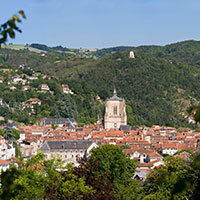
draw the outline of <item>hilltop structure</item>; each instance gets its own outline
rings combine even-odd
[[[127,125],[127,121],[126,108],[125,100],[117,96],[116,88],[115,90],[114,88],[113,96],[110,98],[106,99],[105,106],[104,124],[104,128],[107,129],[112,129],[110,128],[119,129],[121,125]]]
[[[129,58],[135,58],[135,55],[133,51],[130,51]]]

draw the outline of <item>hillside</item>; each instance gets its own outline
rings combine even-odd
[[[90,121],[91,116],[93,119],[100,112],[102,117],[102,110],[94,108],[95,96],[99,95],[103,100],[107,97],[111,96],[113,88],[117,87],[118,95],[125,98],[127,102],[128,121],[130,125],[137,124],[144,124],[149,125],[153,124],[168,125],[184,125],[186,122],[183,117],[186,113],[186,110],[190,105],[198,102],[200,97],[199,81],[200,79],[200,69],[198,65],[198,56],[200,48],[200,43],[193,41],[188,41],[169,45],[163,47],[153,46],[145,46],[135,48],[136,59],[129,59],[129,53],[126,48],[121,51],[106,55],[97,59],[75,55],[57,55],[51,52],[47,52],[45,56],[25,50],[16,51],[5,49],[0,49],[0,64],[2,68],[9,66],[15,68],[22,64],[29,65],[37,71],[60,78],[56,81],[60,83],[64,82],[68,84],[73,91],[80,96],[79,100],[75,99],[78,109],[80,122],[83,122],[84,116]]]
[[[114,54],[108,55],[98,60],[95,66],[85,73],[79,73],[79,79],[71,79],[71,84],[74,89],[82,93],[86,93],[88,90],[93,91],[101,97],[106,98],[106,96],[110,96],[113,88],[116,87],[118,90],[119,96],[123,97],[127,100],[129,115],[129,122],[133,121],[136,123],[143,123],[148,124],[149,122],[163,125],[164,123],[169,125],[181,121],[180,113],[185,111],[186,108],[190,106],[190,103],[199,100],[200,94],[199,86],[200,70],[195,67],[176,63],[171,64],[167,59],[150,57],[143,54],[138,54],[135,59],[130,59],[128,56],[128,52],[120,53],[119,52]]]

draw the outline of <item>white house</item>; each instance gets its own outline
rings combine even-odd
[[[39,78],[36,76],[26,76],[27,79],[32,80],[37,80]]]
[[[5,160],[10,159],[14,157],[15,157],[15,149],[13,145],[13,143],[9,143],[8,141],[3,138],[5,137],[0,136],[0,159]]]
[[[48,85],[46,84],[40,84],[38,87],[39,89],[49,91],[50,90]]]
[[[74,91],[73,93],[67,84],[63,84],[62,83],[63,93],[70,94],[74,94]]]
[[[18,75],[15,76],[14,75],[11,79],[11,82],[14,83],[22,82],[23,79]]]
[[[16,88],[16,87],[12,85],[8,85],[10,86],[8,86],[6,87],[12,90],[15,90]]]

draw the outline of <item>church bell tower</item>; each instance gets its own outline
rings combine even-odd
[[[111,98],[106,99],[105,104],[105,108],[104,123],[104,127],[105,129],[109,129],[113,128],[115,129],[119,129],[120,125],[127,125],[127,121],[126,108],[125,100],[117,96],[116,88],[115,90],[114,88],[113,95]]]

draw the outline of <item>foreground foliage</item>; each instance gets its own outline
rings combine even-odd
[[[1,173],[1,180],[0,199],[7,200],[19,200],[23,199],[27,200],[32,199],[45,200],[62,200],[66,199],[71,200],[75,199],[82,200],[102,200],[106,199],[113,200],[182,200],[186,199],[191,200],[198,200],[200,197],[200,152],[196,153],[186,160],[176,157],[169,156],[165,158],[165,165],[154,169],[154,171],[149,175],[144,183],[140,183],[139,181],[132,179],[133,175],[135,171],[136,163],[123,153],[120,147],[112,145],[104,145],[92,151],[91,158],[90,160],[85,159],[81,160],[79,166],[75,167],[70,164],[66,165],[60,160],[54,159],[48,160],[44,160],[44,155],[40,153],[25,162],[23,161],[19,161],[17,166],[14,165],[5,172]]]

